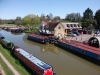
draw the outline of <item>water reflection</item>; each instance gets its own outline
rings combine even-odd
[[[40,52],[42,53],[46,53],[51,52],[58,55],[60,54],[60,52],[57,47],[52,44],[40,44],[33,41],[28,40],[27,37],[28,34],[25,34],[23,38],[23,41],[29,46],[34,47],[32,46],[36,46],[40,47]]]
[[[11,32],[11,34],[16,35],[22,35],[22,33],[17,33]]]

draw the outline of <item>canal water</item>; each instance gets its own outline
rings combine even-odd
[[[13,42],[14,42],[15,45],[20,47],[32,54],[43,61],[53,66],[54,71],[58,74],[56,75],[100,75],[100,66],[86,60],[76,55],[66,51],[53,45],[54,44],[44,45],[46,44],[41,44],[27,40],[27,34],[24,33],[20,34],[16,34],[2,30],[1,29],[0,33],[3,35],[8,39]]]

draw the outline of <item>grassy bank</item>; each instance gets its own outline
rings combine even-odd
[[[19,62],[18,60],[13,57],[12,56],[9,51],[9,50],[4,49],[0,44],[0,51],[5,57],[12,65],[20,74],[21,75],[31,75]],[[4,68],[5,68],[4,71],[7,72],[7,70],[9,70],[4,67],[6,66],[1,66]],[[1,61],[1,65],[3,64]],[[11,75],[10,73],[9,75]],[[7,74],[8,74],[9,73],[7,73]],[[12,75],[13,75],[13,74],[12,73]]]
[[[15,75],[13,73],[5,63],[0,57],[0,64],[2,68],[3,69],[5,74],[8,75]]]
[[[25,30],[24,33],[32,33],[30,32],[38,33],[38,30],[32,30],[28,31],[30,30]]]

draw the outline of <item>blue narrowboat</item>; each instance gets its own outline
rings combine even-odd
[[[55,42],[55,44],[56,46],[64,48],[66,51],[68,49],[74,52],[77,52],[78,53],[89,57],[100,61],[100,48],[98,48],[87,45],[84,44],[73,40],[59,40]]]
[[[29,34],[27,38],[30,40],[35,41],[37,42],[46,44],[49,43],[49,38],[47,36],[43,36],[38,34],[30,33],[32,34]]]

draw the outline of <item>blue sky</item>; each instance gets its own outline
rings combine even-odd
[[[22,18],[27,15],[30,14],[35,14],[41,16],[42,13],[46,15],[48,15],[50,13],[54,14],[52,15],[55,16],[60,16],[61,18],[65,18],[66,14],[75,13],[79,12],[82,16],[83,14],[83,13],[88,7],[93,10],[93,11],[95,15],[95,13],[99,8],[100,10],[100,0],[0,0],[0,18],[3,19],[14,19],[18,16],[22,17]]]

